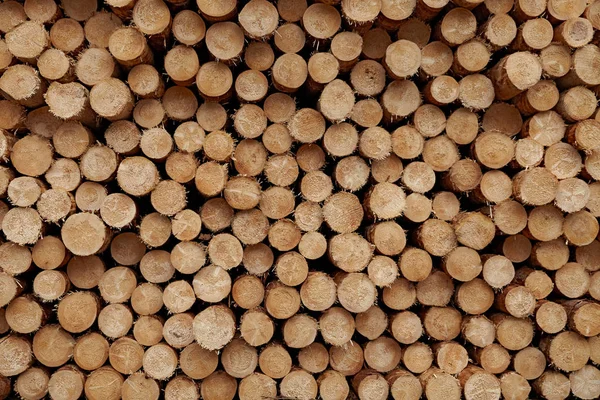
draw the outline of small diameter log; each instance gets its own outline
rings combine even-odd
[[[549,276],[544,271],[534,270],[527,267],[523,267],[518,270],[516,274],[516,282],[523,284],[536,298],[538,300],[546,298],[552,291],[554,287],[554,284]]]
[[[152,378],[147,378],[144,373],[139,372],[131,375],[125,380],[122,386],[121,393],[123,399],[135,399],[140,397],[144,398],[155,399],[159,398],[160,390],[158,383]]]
[[[432,399],[441,396],[450,399],[461,399],[461,388],[458,380],[451,375],[435,367],[432,367],[420,375],[419,379],[423,388],[426,397]]]
[[[346,343],[351,339],[354,332],[354,320],[351,314],[342,308],[338,307],[334,307],[325,311],[321,316],[319,320],[319,325],[323,338],[325,342],[334,345],[342,345]]]
[[[75,341],[71,335],[65,331],[58,325],[44,325],[35,335],[33,339],[33,354],[39,362],[48,367],[58,367],[66,363],[72,357]]]
[[[148,377],[159,380],[164,380],[169,378],[174,372],[177,366],[178,360],[177,353],[171,347],[164,343],[160,343],[146,349],[143,359],[143,367]]]
[[[42,0],[30,0],[23,6],[23,10],[29,19],[43,24],[51,23],[55,21],[63,15],[60,9],[57,4],[52,1]]]
[[[418,342],[408,346],[404,351],[403,358],[403,362],[407,369],[416,374],[421,373],[430,368],[433,362],[433,354],[429,345]]]
[[[554,33],[554,40],[558,42],[563,43],[573,48],[579,48],[589,43],[592,39],[594,33],[594,29],[591,22],[584,18],[570,18],[555,28]]]
[[[82,125],[80,122],[72,121],[62,123],[55,133],[52,138],[53,145],[56,152],[64,157],[71,158],[78,158],[84,154],[92,143],[94,138],[90,130]]]
[[[86,257],[73,257],[67,265],[67,274],[70,282],[76,287],[82,289],[91,289],[97,286],[100,279],[105,270],[105,266],[101,259],[96,256],[90,256]]]
[[[130,301],[132,309],[139,315],[149,315],[158,313],[163,305],[163,291],[159,286],[151,283],[142,283],[136,287],[132,293]]]
[[[109,43],[109,38],[113,31],[122,26],[122,21],[118,16],[111,12],[98,12],[92,16],[85,22],[84,29],[85,36],[88,42],[95,47],[102,48],[107,48]]]
[[[108,45],[108,49],[119,64],[126,68],[131,68],[139,64],[151,64],[153,60],[153,55],[143,34],[133,27],[122,27],[113,31],[109,38]]]
[[[2,222],[2,230],[6,236],[7,239],[15,243],[22,245],[36,243],[41,234],[43,226],[42,221],[38,212],[30,208],[24,208],[16,207],[9,210],[5,215]]]
[[[551,371],[547,371],[534,382],[533,385],[534,390],[540,395],[546,398],[559,399],[566,399],[570,393],[570,382],[568,377],[559,372]]]
[[[72,333],[79,333],[84,331],[90,327],[96,320],[100,307],[98,298],[93,293],[84,291],[72,293],[62,299],[58,305],[58,320],[64,329]]]
[[[461,44],[456,50],[452,66],[452,70],[459,75],[462,76],[482,71],[487,65],[490,60],[491,55],[491,51],[484,42],[478,39],[474,39]]]
[[[260,373],[254,373],[241,380],[239,389],[240,389],[239,395],[241,400],[250,400],[256,396],[263,397],[274,397],[277,393],[277,383],[272,379],[267,376]],[[230,397],[233,398],[235,394],[235,389]],[[311,394],[314,390],[316,396],[316,388],[310,391]],[[306,384],[304,383],[298,383],[299,386]],[[308,373],[307,375],[312,378]]]
[[[275,59],[275,55],[272,47],[268,43],[260,41],[252,41],[246,46],[244,54],[244,61],[249,68],[263,72],[271,68]]]
[[[167,320],[163,327],[163,335],[168,344],[172,347],[179,349],[184,347],[193,342],[193,314],[181,312],[174,315]],[[171,313],[180,310],[186,311],[190,302],[190,298],[193,299],[193,292],[191,286],[182,285],[181,281],[177,281],[168,285],[163,296],[164,304]],[[173,300],[173,296],[180,292],[182,298]]]
[[[41,218],[48,222],[57,222],[65,219],[75,211],[75,201],[72,195],[63,189],[50,189],[43,193],[37,203],[37,208]]]
[[[420,19],[416,18],[411,18],[395,23],[398,27],[399,25],[397,39],[399,40],[404,39],[415,43],[422,49],[429,43],[431,35],[431,26]],[[385,18],[380,18],[383,24],[386,24]],[[380,46],[386,43],[385,42],[378,45]],[[389,43],[385,46],[389,45]]]
[[[203,379],[211,375],[216,369],[218,362],[218,354],[214,351],[209,351],[201,348],[198,344],[194,343],[185,347],[180,354],[180,367],[187,376],[193,379]]]
[[[492,132],[500,132],[510,137],[514,136],[521,131],[523,123],[521,116],[516,107],[505,103],[498,103],[493,105],[485,112],[482,124],[483,131]]]
[[[121,388],[125,379],[123,377],[119,372],[108,366],[104,366],[92,372],[86,380],[84,387],[85,396],[91,400],[110,399],[118,399],[121,394]]]
[[[454,47],[459,45],[471,39],[475,36],[477,27],[477,22],[475,17],[472,12],[467,9],[460,7],[458,7],[447,12],[436,26],[434,32],[434,36],[448,45]]]
[[[223,2],[215,3],[211,1],[207,0],[199,0],[197,2],[199,10],[203,17],[212,22],[227,20],[231,19],[235,14],[237,12],[236,3],[235,1],[228,0]]]
[[[576,298],[580,297],[589,289],[590,281],[590,276],[583,266],[577,263],[572,262],[564,265],[556,274],[555,279],[555,283],[557,291],[567,298]]]
[[[110,235],[106,227],[100,218],[92,214],[86,213],[79,213],[71,216],[66,220],[61,230],[61,236],[66,248],[74,254],[81,256],[88,256],[96,253],[107,247],[109,243]]]
[[[521,92],[533,86],[540,80],[542,69],[540,62],[536,56],[528,52],[517,52],[500,60],[490,71],[490,76],[493,82],[497,98],[501,100],[507,100],[515,96]]]
[[[453,278],[463,282],[468,282],[478,276],[482,269],[481,259],[480,258],[476,251],[466,247],[457,247],[444,257],[444,270]]]
[[[546,146],[550,146],[560,141],[560,139],[564,136],[566,129],[564,121],[560,115],[554,111],[539,112],[525,122],[522,132],[523,136],[527,137],[528,136],[540,144]]]
[[[486,371],[490,373],[497,374],[504,372],[510,364],[511,359],[510,355],[506,349],[497,343],[493,343],[483,348],[477,348],[472,351],[472,356],[476,363],[482,367]]]
[[[204,39],[206,31],[206,25],[201,16],[191,10],[183,10],[175,15],[172,22],[172,32],[174,37],[180,42],[188,46],[193,46],[198,44]]]
[[[468,361],[468,354],[466,349],[458,343],[451,341],[436,343],[433,347],[435,358],[436,356],[436,361],[441,370],[450,374],[457,374],[466,368]]]
[[[166,45],[165,40],[170,34],[171,22],[172,22],[170,10],[163,1],[155,0],[144,0],[136,2],[132,12],[132,21],[142,33],[149,36],[149,39],[153,46],[159,49],[163,49]]]
[[[546,80],[542,80],[524,92],[515,97],[513,101],[521,113],[525,115],[530,115],[539,112],[547,111],[554,107],[558,103],[559,97],[559,93],[555,83],[552,81]]]
[[[594,112],[595,105],[597,101],[594,93],[590,90],[582,86],[577,86],[562,92],[556,107],[557,111],[562,117],[571,122],[581,121],[591,117]]]
[[[258,309],[255,309],[245,312],[241,319],[240,328],[241,336],[249,345],[257,347],[265,344],[269,342],[273,336],[275,327],[271,319],[262,311]]]
[[[285,347],[275,343],[271,343],[262,350],[259,357],[259,364],[261,371],[269,377],[276,379],[282,378],[290,372],[292,365],[292,359]]]
[[[382,375],[371,369],[364,369],[354,376],[352,380],[352,385],[355,391],[359,394],[360,398],[366,398],[381,399],[388,398],[389,394],[389,384]]]
[[[127,86],[121,81],[115,78],[110,78],[101,82],[93,87],[90,92],[90,104],[93,110],[99,115],[112,121],[124,119],[128,118],[133,110],[134,102],[131,92]]]
[[[8,32],[21,23],[27,20],[27,15],[24,10],[23,6],[15,1],[9,1],[0,8],[5,15],[3,15],[4,18],[0,22],[0,30],[4,33]]]
[[[455,79],[446,75],[442,75],[436,77],[428,83],[424,89],[424,95],[429,102],[439,106],[452,103],[459,97],[459,85]]]
[[[78,367],[88,371],[92,371],[101,367],[105,363],[109,356],[109,345],[107,340],[101,335],[95,332],[91,332],[78,338],[73,351],[73,358]]]
[[[299,349],[308,346],[315,341],[317,334],[317,321],[313,318],[305,314],[298,314],[287,320],[284,325],[283,330],[283,340],[288,347]]]
[[[244,40],[244,34],[240,26],[232,22],[218,22],[207,29],[205,39],[208,50],[217,60],[225,62],[227,64],[232,64],[241,54],[243,50]]]
[[[32,21],[26,21],[13,28],[11,31],[6,33],[5,38],[7,48],[15,57],[22,61],[35,65],[38,57],[49,45],[50,39],[48,33],[40,23]],[[76,21],[72,21],[78,25]],[[54,46],[61,50],[58,46]]]
[[[136,322],[134,326],[133,333],[135,340],[140,344],[147,346],[151,346],[160,342],[163,338],[163,320],[156,316],[141,316]]]
[[[486,76],[479,74],[467,75],[459,81],[459,99],[464,107],[478,110],[487,108],[492,104],[494,97],[494,86],[492,81]]]
[[[164,81],[157,71],[153,66],[146,64],[140,64],[133,67],[129,72],[127,81],[129,86],[133,93],[143,98],[157,98],[162,96],[164,92]]]
[[[554,34],[552,24],[547,19],[541,18],[531,19],[520,25],[518,31],[516,39],[511,45],[512,48],[523,51],[526,50],[542,50],[549,46],[552,41]]]
[[[64,265],[69,260],[70,256],[66,251],[64,245],[59,238],[52,236],[47,236],[42,238],[33,246],[32,253],[32,259],[37,266],[42,269],[54,269]]]
[[[525,204],[538,205],[546,204],[555,199],[558,182],[553,174],[545,168],[537,167],[529,170],[518,173],[513,180],[513,191],[516,198]],[[533,186],[536,186],[536,191],[532,190]]]
[[[535,296],[531,292],[529,289],[523,286],[514,285],[510,285],[505,288],[496,299],[495,303],[497,308],[504,312],[506,312],[518,318],[524,318],[532,314],[535,308],[536,302]]]
[[[384,112],[384,116],[385,120],[390,122],[398,118],[403,118],[409,116],[418,108],[421,103],[420,95],[417,86],[410,81],[404,80],[396,80],[389,84],[383,94],[381,101]]]
[[[527,380],[517,373],[513,371],[508,371],[503,374],[500,378],[500,382],[502,394],[505,398],[510,399],[516,400],[523,399],[527,399],[531,390],[531,387]]]
[[[233,313],[227,307],[220,305],[209,307],[195,316],[193,326],[194,336],[197,342],[204,348],[211,350],[216,350],[222,348],[232,339],[235,332],[235,319]],[[215,331],[222,332],[222,335],[217,336],[213,335]]]
[[[144,255],[140,263],[140,271],[146,280],[153,283],[163,283],[168,281],[172,278],[175,271],[173,266],[170,261],[170,254],[163,250],[152,250]]]
[[[536,308],[536,323],[545,333],[554,334],[560,332],[566,325],[568,316],[564,307],[556,303],[548,301],[541,301]]]
[[[146,247],[141,237],[132,232],[125,232],[114,237],[111,243],[111,257],[118,263],[122,265],[133,265],[138,263],[143,257],[146,252]]]
[[[587,365],[580,370],[572,373],[569,376],[571,386],[571,390],[574,395],[581,398],[593,398],[600,395],[600,392],[598,386],[594,384],[592,380],[598,376],[598,370],[595,366]]]
[[[572,65],[571,50],[568,46],[557,44],[551,44],[540,52],[540,60],[544,73],[554,78],[564,77],[569,71]]]
[[[202,382],[201,391],[201,396],[207,400],[214,399],[233,399],[237,389],[237,381],[232,377],[223,371],[216,371],[209,376]]]
[[[459,378],[466,399],[471,400],[478,399],[481,395],[481,387],[485,387],[486,396],[492,399],[500,399],[501,391],[501,385],[500,380],[491,374],[474,365],[470,365],[460,373]]]
[[[515,270],[511,261],[506,257],[499,255],[488,255],[482,257],[484,263],[483,266],[483,279],[493,288],[499,289],[509,284],[513,279],[515,275]]]
[[[546,4],[542,1],[537,1],[517,0],[515,6],[514,14],[516,19],[523,21],[531,19],[537,17],[543,13],[546,9]]]
[[[26,334],[35,332],[44,324],[47,318],[47,311],[37,302],[31,296],[21,296],[13,299],[6,308],[5,317],[6,322],[8,325],[14,332]]]
[[[389,45],[386,50],[386,54],[383,63],[387,70],[387,71],[393,78],[398,79],[405,78],[415,74],[421,65],[421,52],[418,46],[413,42],[406,40],[400,40]],[[398,57],[400,54],[405,54],[405,57]]]
[[[483,348],[493,343],[495,336],[495,327],[492,321],[490,321],[487,317],[479,315],[467,316],[462,322],[461,335],[470,343],[478,347]]]
[[[88,99],[89,93],[83,85],[75,82],[62,84],[57,82],[52,82],[44,96],[49,107],[51,113],[59,118],[67,120],[83,120],[86,114],[90,113]]]
[[[64,0],[61,5],[66,15],[67,16],[77,21],[85,21],[91,17],[94,13],[96,11],[97,5],[94,1],[80,1]]]
[[[36,203],[40,196],[46,189],[45,184],[38,179],[30,177],[18,177],[14,179],[14,174],[8,169],[6,180],[12,179],[8,185],[8,187],[5,191],[8,196],[9,201],[15,206],[22,207],[26,207],[31,206]]]
[[[143,99],[137,103],[133,111],[133,119],[138,125],[144,128],[153,128],[163,122],[165,115],[164,109],[160,101],[153,99]]]
[[[448,3],[450,1],[444,0],[418,0],[416,6],[414,16],[425,21],[428,21],[436,17]]]
[[[552,363],[558,368],[563,371],[569,372],[581,369],[588,361],[590,353],[590,349],[589,344],[584,337],[575,332],[567,331],[553,336],[549,336],[543,339],[540,343],[540,348]]]
[[[33,367],[28,369],[17,377],[14,386],[14,392],[24,399],[33,398],[42,398],[47,394],[48,390],[49,374],[44,368]]]
[[[198,101],[195,94],[190,89],[179,86],[171,86],[165,93],[162,98],[163,107],[165,108],[165,112],[168,117],[176,121],[184,121],[193,117],[198,107]]]
[[[137,280],[131,269],[124,267],[113,267],[104,272],[98,284],[98,286],[101,295],[106,302],[111,303],[122,303],[130,299],[133,292],[137,284]]]
[[[55,22],[52,26],[49,37],[51,42],[54,47],[68,54],[76,54],[80,52],[83,47],[85,38],[84,29],[78,21],[70,18],[62,18]]]
[[[545,242],[539,242],[533,247],[531,259],[534,265],[540,266],[548,270],[558,270],[568,262],[569,258],[569,249],[564,241],[558,239]]]
[[[239,108],[234,117],[234,127],[241,136],[248,139],[254,139],[261,135],[267,125],[267,118],[263,110],[258,106],[251,104],[245,104]]]
[[[207,100],[220,101],[224,100],[230,97],[233,83],[233,78],[232,73],[228,66],[223,63],[213,62],[209,62],[202,65],[196,77],[196,84],[201,95]]]
[[[245,377],[249,375],[254,371],[258,364],[258,355],[256,349],[248,344],[242,339],[233,339],[230,343],[226,345],[220,355],[221,361],[226,372],[231,376],[239,378]]]
[[[356,343],[351,341],[344,346],[333,346],[329,348],[329,361],[332,368],[336,371],[341,373],[346,376],[357,374],[361,369],[364,362],[363,349]]]
[[[366,127],[373,127],[378,125],[381,120],[383,116],[383,111],[381,106],[378,102],[373,99],[363,99],[365,100],[360,100],[354,105],[350,118],[356,123],[361,126]]]
[[[319,373],[324,371],[329,364],[329,353],[327,348],[322,343],[313,343],[299,351],[298,358],[299,365],[304,369],[312,373]]]
[[[73,60],[66,56],[65,53],[57,49],[48,49],[39,56],[37,66],[41,76],[49,80],[56,80],[64,83],[74,80],[74,75]]]
[[[0,100],[0,128],[8,130],[9,129],[13,129],[19,126],[24,122],[25,118],[25,108],[17,103],[13,101],[7,100]]]
[[[592,150],[597,147],[596,142],[597,138],[596,134],[600,133],[600,125],[598,125],[598,121],[591,119],[587,119],[570,126],[567,132],[567,138],[569,142],[578,149],[586,151],[588,150]]]
[[[424,280],[417,284],[417,293],[416,291],[417,298],[420,302],[426,305],[437,306],[443,306],[448,304],[452,296],[452,280],[448,275],[440,271],[434,271]]]
[[[4,94],[7,99],[13,100],[24,106],[34,108],[44,104],[44,100],[43,95],[47,87],[45,81],[41,80],[37,72],[33,67],[23,64],[19,64],[7,68],[0,79],[0,91]]]
[[[73,365],[67,365],[52,373],[48,382],[48,392],[52,398],[68,400],[76,398],[82,395],[84,388],[85,377],[83,373]]]
[[[493,15],[479,28],[479,32],[481,32],[482,36],[490,45],[492,49],[497,50],[500,48],[507,46],[514,40],[517,35],[517,26],[513,18],[507,14],[496,14],[498,15]]]
[[[60,298],[69,290],[70,286],[69,277],[64,272],[51,270],[49,271],[43,271],[36,276],[33,283],[33,289],[35,294],[43,301],[53,301]]]

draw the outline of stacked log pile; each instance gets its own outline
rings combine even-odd
[[[600,0],[137,0],[4,0],[0,12],[0,399],[143,400],[322,399],[398,400],[593,399],[600,398],[600,181]]]

